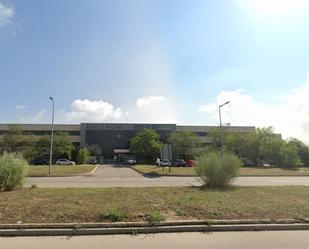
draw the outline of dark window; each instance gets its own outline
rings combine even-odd
[[[207,136],[208,134],[208,132],[194,132],[199,136]]]

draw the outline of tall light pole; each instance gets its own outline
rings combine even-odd
[[[49,170],[48,174],[50,175],[51,173],[52,160],[53,152],[53,140],[54,124],[54,101],[53,97],[50,97],[50,99],[52,102],[52,119],[51,134],[50,152]]]
[[[221,158],[223,155],[224,148],[223,145],[224,147],[223,140],[223,131],[222,127],[221,114],[221,108],[226,105],[230,103],[230,101],[226,101],[228,102],[223,103],[225,104],[219,105],[219,117],[220,123],[221,139]]]

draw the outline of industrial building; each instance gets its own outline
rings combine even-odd
[[[157,124],[135,123],[83,123],[79,124],[54,124],[54,132],[66,132],[68,133],[73,144],[82,147],[95,146],[100,148],[101,153],[104,158],[113,158],[121,154],[129,154],[129,146],[130,140],[137,132],[147,128],[155,130],[160,136],[161,142],[166,143],[168,138],[172,133],[186,131],[193,132],[200,137],[201,146],[205,146],[212,143],[212,142],[208,135],[211,130],[219,126],[191,126],[171,124]],[[0,136],[13,126],[17,127],[25,132],[35,135],[38,139],[42,136],[51,133],[51,125],[47,124],[0,124]],[[237,132],[242,133],[255,132],[255,127],[251,126],[226,126],[225,129],[230,132]]]

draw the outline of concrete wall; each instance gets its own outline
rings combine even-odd
[[[21,129],[21,130],[34,131],[50,131],[51,129],[51,124],[0,124],[0,131],[3,130],[9,130],[10,125],[11,126],[15,126]],[[54,130],[57,131],[80,131],[80,125],[74,124],[55,124],[54,126]]]
[[[198,132],[210,132],[212,129],[219,128],[221,127],[217,126],[178,126],[177,124],[176,129],[176,131],[183,132],[183,131]],[[240,132],[244,133],[249,132],[255,132],[255,127],[253,126],[224,126],[224,129],[229,132]]]
[[[17,127],[22,130],[33,134],[36,135],[36,139],[38,140],[45,134],[50,134],[51,132],[51,124],[0,124],[0,137],[5,131],[9,130],[11,126],[13,126]],[[76,143],[80,143],[80,125],[72,124],[55,124],[54,127],[54,131],[57,132],[68,132],[70,135],[71,142]]]

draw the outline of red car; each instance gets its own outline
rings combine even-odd
[[[189,167],[194,167],[195,161],[196,160],[187,160],[186,162],[186,166]]]

